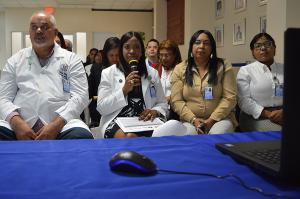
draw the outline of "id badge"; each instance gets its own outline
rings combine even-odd
[[[283,84],[275,84],[275,96],[279,96],[282,97],[283,95]]]
[[[204,98],[205,100],[209,100],[213,99],[213,88],[209,86],[207,87],[205,87]]]
[[[156,98],[157,97],[156,92],[156,90],[154,86],[151,86],[150,89],[150,94],[151,98]]]
[[[65,92],[70,93],[70,83],[68,71],[68,67],[65,63],[64,65],[62,65],[60,72],[59,72],[62,78],[63,90]]]
[[[32,128],[33,131],[36,132],[37,132],[44,127],[44,125],[40,118],[36,121],[36,122]]]
[[[63,85],[63,91],[69,93],[70,93],[70,83],[68,79],[64,79],[63,77],[62,81]]]

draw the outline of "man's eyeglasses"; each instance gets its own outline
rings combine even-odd
[[[272,41],[267,41],[263,43],[255,43],[254,46],[255,49],[260,49],[264,46],[266,48],[271,48],[273,45]]]
[[[45,25],[38,26],[34,24],[31,24],[30,27],[31,32],[32,31],[36,31],[40,28],[41,31],[44,32],[50,29],[51,27],[47,24],[43,24]]]

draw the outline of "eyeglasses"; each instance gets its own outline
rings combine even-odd
[[[263,43],[255,43],[254,46],[255,49],[260,49],[264,46],[266,48],[271,48],[273,46],[273,42],[271,41],[267,41]]]
[[[32,31],[36,31],[40,28],[41,31],[44,32],[50,29],[51,28],[48,24],[44,24],[40,26],[39,26],[35,24],[31,24],[30,26],[30,30]]]
[[[194,42],[195,43],[193,44],[198,46],[202,44],[200,43],[202,43],[204,47],[210,47],[211,45],[210,41],[205,40],[207,41],[205,41],[197,40]]]

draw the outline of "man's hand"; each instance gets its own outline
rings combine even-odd
[[[35,133],[30,127],[21,117],[21,116],[18,115],[11,118],[10,123],[11,126],[16,135],[16,138],[19,140],[33,140],[35,139],[37,135]]]
[[[52,122],[45,126],[38,132],[38,136],[34,139],[39,140],[53,140],[57,138],[57,136],[60,132],[63,127],[64,127],[65,123],[64,119],[63,118],[59,116],[60,117],[56,117]]]

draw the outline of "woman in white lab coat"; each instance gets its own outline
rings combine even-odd
[[[100,123],[100,131],[96,137],[115,138],[133,137],[142,136],[151,136],[152,132],[137,133],[133,132],[128,133],[124,133],[120,127],[116,123],[115,119],[118,117],[130,117],[137,116],[142,120],[151,120],[157,117],[165,117],[167,110],[167,104],[158,73],[154,68],[145,66],[145,50],[142,38],[137,32],[127,32],[121,37],[120,56],[120,60],[118,64],[115,64],[107,68],[102,71],[101,80],[98,91],[98,96],[97,109],[102,116]],[[137,69],[134,71],[130,65],[136,65]]]

